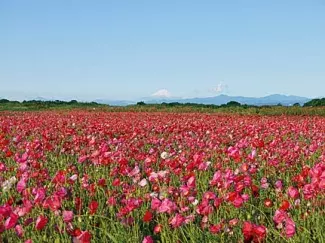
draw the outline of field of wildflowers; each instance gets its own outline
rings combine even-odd
[[[1,112],[0,118],[0,239],[4,242],[72,242],[76,243],[99,242],[317,242],[325,242],[325,118],[316,116],[256,116],[251,115],[155,112],[43,111],[39,112]]]

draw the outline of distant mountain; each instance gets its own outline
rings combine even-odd
[[[255,97],[232,96],[225,95],[221,95],[213,97],[200,98],[180,99],[171,99],[155,100],[147,101],[148,104],[167,102],[165,103],[171,102],[188,103],[209,104],[220,105],[225,104],[231,101],[235,101],[242,104],[253,105],[259,105],[257,106],[266,105],[276,105],[280,103],[285,106],[289,106],[298,103],[302,105],[307,102],[311,100],[311,99],[304,97],[294,96],[290,96],[275,94],[276,95],[271,95],[264,97],[255,98]]]
[[[113,106],[125,106],[135,104],[138,102],[123,100],[111,100],[101,99],[97,99],[93,101],[100,104],[105,104]]]
[[[40,101],[50,101],[53,99],[49,99],[42,97],[37,97],[33,100]]]
[[[141,100],[148,104],[160,104],[164,102],[167,103],[175,102],[184,103],[210,104],[219,105],[225,104],[231,101],[235,101],[242,104],[262,106],[260,105],[274,105],[281,104],[285,106],[290,106],[298,102],[301,105],[311,100],[311,99],[305,97],[295,96],[290,95],[290,96],[278,94],[273,94],[275,95],[271,95],[263,97],[250,97],[236,96],[220,95],[212,97],[196,98],[189,98],[185,99],[177,98],[150,99],[148,98]],[[103,100],[95,100],[95,102],[112,105],[123,106],[133,104],[137,103],[133,101],[124,101],[126,100],[121,101]]]

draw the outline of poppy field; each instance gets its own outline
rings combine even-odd
[[[325,118],[317,116],[269,116],[222,114],[155,112],[54,111],[30,112],[6,112],[0,114],[0,242],[72,242],[76,243],[99,242],[280,242],[325,242]]]

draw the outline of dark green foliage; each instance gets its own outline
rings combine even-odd
[[[320,98],[322,99],[314,99],[304,104],[305,107],[316,107],[325,106],[325,98]]]
[[[34,110],[55,109],[61,109],[82,108],[87,108],[106,107],[109,105],[105,105],[99,104],[95,102],[78,102],[77,100],[65,101],[56,100],[54,101],[49,101],[31,100],[27,101],[25,100],[21,102],[17,101],[10,101],[6,99],[1,99],[0,102],[0,110]]]
[[[9,103],[10,101],[6,99],[1,99],[0,102],[1,104],[5,103]]]
[[[143,106],[147,104],[143,101],[139,101],[141,102],[137,102],[138,107],[139,106]]]
[[[233,107],[240,106],[242,105],[238,102],[234,101],[231,101],[227,103],[226,106]]]
[[[52,101],[43,101],[33,100],[20,102],[18,101],[10,101],[6,99],[0,99],[0,111],[24,111],[47,110],[65,110],[76,109],[97,110],[112,112],[126,112],[130,111],[139,112],[180,112],[178,113],[191,112],[218,113],[233,113],[245,115],[306,115],[325,116],[325,110],[320,104],[324,106],[325,98],[321,99],[317,99],[316,102],[312,102],[312,106],[309,101],[302,107],[297,104],[290,106],[265,105],[261,106],[242,104],[232,101],[222,105],[188,103],[181,103],[177,102],[157,104],[147,104],[142,101],[138,102],[136,105],[120,106],[112,106],[100,104],[93,102],[79,102],[75,100],[68,101],[62,101],[58,100]]]

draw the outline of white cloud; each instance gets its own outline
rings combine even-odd
[[[217,86],[212,88],[211,91],[215,93],[221,93],[225,91],[228,87],[227,85],[221,82],[217,85]]]
[[[156,93],[151,94],[152,97],[165,98],[170,98],[172,96],[170,92],[169,91],[165,89],[162,89],[155,92]]]

